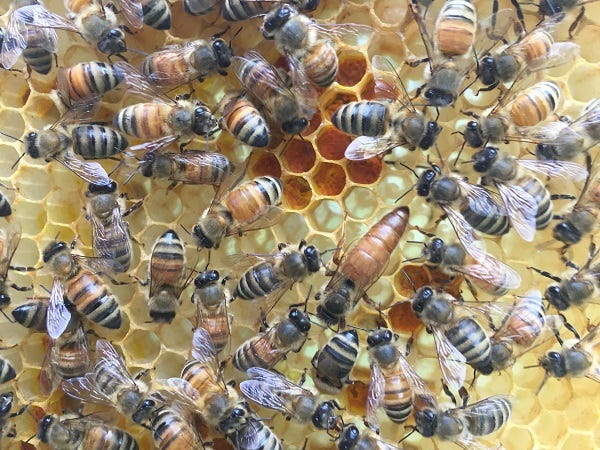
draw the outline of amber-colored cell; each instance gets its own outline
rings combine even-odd
[[[403,266],[401,270],[395,275],[395,287],[400,294],[405,297],[412,297],[416,289],[431,283],[431,275],[428,269],[423,265],[408,264]]]
[[[364,86],[361,91],[361,100],[372,100],[377,98],[375,91],[375,84],[374,79],[370,76],[369,75],[368,80]]]
[[[326,163],[320,163],[317,167],[312,178],[316,189],[320,195],[329,196],[334,196],[340,194],[345,186],[346,182],[346,176],[342,167],[338,164]]]
[[[318,129],[322,121],[321,113],[317,112],[316,112],[311,119],[309,123],[309,125],[306,130],[305,130],[301,133],[303,136],[307,136],[311,134]]]
[[[315,162],[316,158],[315,152],[311,143],[307,141],[297,140],[297,139],[292,141],[286,146],[282,157],[283,163],[287,170],[291,172],[298,173],[306,172],[312,168]]]
[[[329,128],[318,136],[316,142],[319,153],[325,158],[329,160],[339,160],[343,158],[345,150],[352,140],[353,138],[335,128]]]
[[[277,158],[274,154],[267,152],[255,152],[252,157],[248,167],[248,173],[252,178],[265,175],[281,177],[281,167]]]
[[[327,114],[327,118],[330,119],[333,114],[343,105],[357,100],[355,95],[339,93],[333,97],[326,103],[324,107]]]
[[[362,161],[348,161],[347,168],[350,179],[356,183],[363,184],[371,184],[377,181],[380,176],[382,168],[382,162],[380,158],[372,158]]]
[[[403,301],[405,302],[400,302],[392,306],[387,312],[388,321],[394,331],[410,333],[416,332],[422,325],[421,321],[417,318],[413,312],[409,301]]]
[[[456,297],[460,294],[461,290],[462,283],[464,280],[462,276],[452,276],[445,273],[438,268],[427,268],[430,274],[431,278],[431,282],[434,287],[439,287],[444,289],[448,293]]]
[[[296,210],[304,209],[309,204],[312,197],[312,192],[308,181],[302,177],[291,176],[284,180],[284,196],[286,201],[286,205],[290,208]]]
[[[366,406],[369,386],[361,381],[357,381],[347,386],[344,391],[346,397],[346,401],[344,404],[351,415],[358,417],[363,417],[366,413]]]
[[[338,83],[345,86],[354,86],[364,77],[367,65],[363,54],[358,52],[345,52],[340,56],[338,73],[337,78]]]

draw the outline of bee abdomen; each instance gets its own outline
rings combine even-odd
[[[302,57],[302,65],[307,77],[311,82],[320,87],[328,87],[334,82],[338,72],[338,58],[335,49],[331,43],[327,41],[317,44],[308,50],[307,54]]]
[[[239,297],[245,300],[253,300],[267,295],[275,290],[280,281],[274,272],[272,264],[268,263],[263,263],[250,269],[241,277],[237,284],[234,296]]]
[[[114,296],[110,294],[106,288],[95,275],[81,270],[80,272],[67,281],[66,292],[67,299],[76,306],[77,310],[99,325],[103,326],[110,329],[117,329],[121,327],[122,320],[119,306]]]
[[[509,231],[510,225],[508,217],[498,204],[480,204],[468,201],[462,205],[460,211],[467,222],[474,228],[484,233],[491,235],[501,235],[505,234]]]
[[[144,23],[158,30],[168,30],[171,26],[171,14],[169,6],[165,0],[142,0],[143,18]]]
[[[113,427],[109,428],[102,425],[95,425],[87,430],[81,443],[76,449],[96,449],[101,448],[104,450],[138,450],[138,444],[134,437],[122,430]]]
[[[510,401],[504,397],[499,396],[486,399],[473,405],[469,409],[471,413],[464,415],[467,419],[469,432],[476,436],[483,436],[491,433],[499,429],[507,421],[510,416],[512,407]]]
[[[397,423],[401,423],[407,420],[411,413],[413,408],[412,399],[412,391],[409,386],[407,381],[404,377],[397,375],[387,376],[386,378],[383,409],[392,422]]]
[[[272,6],[269,1],[265,2],[259,0],[250,2],[242,0],[225,0],[222,11],[223,18],[228,21],[241,21],[269,11]]]
[[[11,215],[12,211],[12,209],[10,203],[8,199],[4,194],[0,192],[0,217],[6,217]]]
[[[379,102],[369,101],[359,101],[357,102],[351,102],[340,107],[332,116],[331,121],[335,127],[349,134],[360,136],[369,136],[374,137],[384,135],[387,129],[389,118],[389,112],[387,106]]]
[[[111,128],[98,125],[83,125],[75,128],[72,134],[74,151],[85,159],[100,159],[110,157],[122,152],[128,147],[128,141],[124,136]]]
[[[35,46],[29,46],[24,49],[22,54],[25,62],[35,71],[41,74],[45,75],[49,73],[52,68],[53,64],[53,54],[47,50],[41,47]]]
[[[64,75],[68,89],[68,96],[73,101],[83,100],[95,95],[101,95],[113,89],[121,83],[125,77],[124,71],[118,66],[100,62],[91,62],[87,63],[81,63],[66,69]]]
[[[561,97],[559,86],[552,82],[540,82],[531,88],[517,96],[517,97],[510,106],[510,115],[515,125],[519,127],[530,127],[538,124],[554,113],[559,105]]]
[[[244,184],[230,194],[224,201],[226,207],[231,213],[234,219],[241,224],[247,224],[253,222],[268,210],[272,206],[279,204],[283,193],[283,185],[281,180],[277,178],[269,176],[261,176]]]
[[[46,321],[48,306],[45,302],[36,301],[23,304],[13,310],[12,314],[15,320],[26,328],[30,328],[42,332],[46,332]]]
[[[542,183],[537,178],[528,176],[521,180],[519,184],[523,189],[533,197],[538,207],[536,217],[536,229],[544,229],[549,225],[553,217],[553,204],[548,191]]]
[[[236,103],[226,115],[224,119],[225,125],[228,130],[241,141],[251,146],[260,148],[268,146],[270,141],[270,132],[266,121],[255,107],[251,103],[244,99],[238,99]]]
[[[487,365],[489,362],[491,347],[491,341],[481,326],[476,321],[471,318],[463,318],[444,332],[448,339],[465,357],[467,363],[475,368]]]
[[[12,380],[16,377],[16,371],[8,360],[0,357],[0,384],[8,382]]]
[[[267,369],[271,368],[281,359],[283,355],[267,359],[263,358],[261,354],[262,353],[268,354],[276,350],[270,342],[266,342],[267,340],[259,337],[243,344],[235,353],[232,360],[232,364],[240,371],[245,372],[252,367],[259,367]],[[260,353],[255,347],[257,344],[261,345],[261,351]],[[263,343],[258,343],[256,339],[261,339]],[[265,343],[267,347],[266,349],[262,348]],[[275,354],[279,355],[279,352],[275,351]]]

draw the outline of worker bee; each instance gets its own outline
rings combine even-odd
[[[93,448],[117,448],[121,450],[138,450],[138,444],[134,437],[125,431],[118,428],[106,425],[97,419],[89,416],[79,418],[63,419],[56,415],[47,415],[38,423],[37,435],[38,439],[42,442],[49,445],[51,449],[61,449],[81,450]]]
[[[333,114],[331,121],[335,127],[347,133],[360,136],[348,146],[345,152],[346,158],[352,160],[363,160],[390,151],[397,146],[405,146],[410,150],[414,150],[418,147],[424,150],[429,149],[434,143],[441,129],[435,121],[428,121],[424,114],[416,109],[412,103],[400,78],[397,71],[386,58],[377,55],[373,57],[372,66],[378,70],[373,71],[376,95],[381,101],[364,101],[351,102],[342,106]],[[390,66],[393,72],[394,80],[391,79]],[[386,101],[391,99],[392,103]]]
[[[230,66],[233,52],[230,44],[216,35],[210,41],[200,40],[187,41],[182,45],[170,46],[149,55],[141,62],[141,74],[147,78],[150,83],[162,87],[177,86],[197,79],[201,82],[214,73],[218,73],[223,76],[227,75],[226,68]]]
[[[216,428],[227,436],[234,446],[236,450],[252,450],[256,449],[269,450],[283,450],[283,447],[279,439],[268,426],[265,425],[264,421],[255,414],[246,402],[240,402],[231,412]]]
[[[447,107],[452,105],[458,96],[462,84],[467,75],[476,63],[474,55],[486,55],[498,39],[503,37],[512,23],[512,12],[508,9],[499,11],[489,18],[478,23],[475,7],[469,0],[448,0],[442,7],[435,24],[426,20],[424,10],[415,2],[410,4],[413,14],[426,49],[427,56],[425,60],[412,61],[407,63],[413,67],[425,61],[429,61],[429,80],[417,90],[419,96],[424,89],[423,95],[428,105],[439,107]],[[430,35],[431,30],[435,30],[435,36]]]
[[[0,384],[6,383],[16,378],[16,372],[10,361],[0,356]]]
[[[210,13],[215,7],[219,3],[223,0],[183,0],[183,5],[184,11],[188,14],[195,16],[204,15]]]
[[[58,71],[57,78],[57,92],[64,104],[70,107],[81,102],[89,102],[98,99],[108,92],[119,86],[126,78],[126,73],[120,63],[90,62],[79,63],[67,68],[62,68]]]
[[[339,324],[343,328],[345,324],[345,318],[365,295],[370,286],[377,281],[386,268],[392,253],[399,243],[407,226],[409,217],[409,207],[403,206],[395,209],[385,215],[375,224],[350,248],[341,254],[345,238],[343,235],[333,259],[337,266],[330,280],[317,294],[315,298],[320,302],[317,308],[317,316],[328,325]]]
[[[588,174],[584,167],[572,162],[562,161],[519,160],[507,154],[500,154],[498,147],[487,146],[473,156],[474,170],[483,174],[483,184],[495,183],[507,211],[510,222],[514,230],[526,241],[533,241],[536,229],[544,229],[549,225],[553,217],[553,206],[550,193],[539,179],[527,172],[534,171],[550,177],[558,177],[580,181],[584,180]]]
[[[52,68],[53,58],[57,51],[58,42],[58,38],[54,29],[48,27],[44,28],[29,26],[19,21],[14,11],[24,6],[37,5],[41,6],[43,4],[38,0],[12,0],[8,15],[8,21],[6,30],[4,30],[0,53],[0,62],[5,69],[10,69],[22,53],[25,62],[30,69],[43,75],[48,74]]]
[[[137,424],[146,424],[156,406],[156,401],[149,395],[149,386],[141,381],[133,378],[129,373],[122,358],[110,342],[99,338],[96,342],[96,361],[92,372],[80,377],[71,378],[62,382],[63,391],[68,395],[81,401],[104,405],[115,408],[122,414],[130,418]]]
[[[78,312],[97,324],[110,329],[116,329],[120,328],[122,321],[120,308],[118,303],[98,274],[112,270],[115,262],[97,258],[86,258],[82,256],[72,254],[71,250],[65,242],[59,241],[52,241],[45,248],[43,252],[43,260],[54,277],[47,316],[47,330],[50,337],[55,340],[63,333],[70,321],[71,315],[64,302],[74,305]]]
[[[132,248],[128,225],[122,218],[129,212],[122,213],[118,201],[117,186],[116,182],[112,181],[106,185],[89,184],[86,194],[87,199],[86,208],[86,217],[92,224],[92,246],[97,256],[117,262],[112,269],[118,272],[126,272],[130,266],[132,255]]]
[[[240,383],[240,389],[247,398],[266,408],[281,412],[287,418],[291,418],[303,424],[310,422],[315,428],[330,431],[340,429],[341,417],[335,414],[336,409],[340,410],[339,404],[334,400],[326,401],[319,403],[318,398],[313,392],[300,386],[281,375],[274,372],[257,367],[251,367],[246,371],[249,379]]]
[[[230,21],[243,21],[258,16],[267,14],[274,6],[273,2],[262,0],[224,0],[222,10],[222,15],[225,20]],[[321,0],[293,0],[288,3],[300,11],[305,12],[310,12],[316,10]],[[217,0],[184,0],[190,2],[213,3]]]
[[[272,369],[278,362],[282,360],[289,351],[299,352],[307,339],[308,333],[311,327],[311,322],[308,314],[296,308],[292,308],[288,314],[287,318],[281,320],[263,332],[243,343],[236,351],[233,356],[232,363],[235,368],[243,372],[245,372],[252,367],[260,367],[266,369]]]
[[[66,331],[56,339],[50,339],[40,375],[40,384],[44,394],[48,395],[56,389],[62,380],[84,376],[89,370],[91,366],[91,360],[87,335],[80,321],[76,321],[72,328]]]
[[[195,288],[192,297],[192,302],[196,305],[197,311],[196,315],[197,327],[206,330],[214,345],[216,354],[222,351],[229,342],[231,334],[231,323],[233,316],[227,313],[229,304],[232,299],[231,295],[225,284],[228,279],[227,277],[220,279],[219,271],[213,270],[205,270],[198,275],[194,282]]]
[[[122,54],[126,51],[125,34],[121,26],[118,26],[117,11],[121,14],[126,27],[141,28],[143,24],[143,14],[141,2],[133,0],[119,0],[113,3],[112,7],[105,6],[98,0],[65,0],[65,7],[69,11],[68,19],[51,12],[41,5],[35,5],[25,6],[15,10],[13,14],[18,22],[29,27],[60,29],[73,32],[82,36],[85,41],[96,46],[99,51],[109,56]]]
[[[149,277],[150,287],[148,301],[149,314],[153,321],[171,323],[181,302],[180,295],[188,284],[186,274],[186,261],[184,244],[175,231],[171,229],[161,235],[154,244],[151,255],[149,269]]]
[[[13,425],[8,423],[8,420],[20,415],[24,413],[28,406],[29,405],[25,405],[18,410],[17,412],[11,413],[13,402],[14,395],[13,392],[8,392],[0,394],[0,439],[4,436],[11,438],[16,437],[16,431]]]
[[[359,349],[359,342],[357,333],[355,329],[350,329],[336,334],[330,338],[326,344],[321,349],[316,352],[311,361],[311,363],[315,370],[314,382],[318,389],[328,394],[334,395],[341,392],[344,384],[348,382],[350,374],[357,360]]]
[[[538,159],[549,160],[570,160],[575,158],[579,155],[585,153],[600,142],[600,99],[594,99],[587,104],[580,117],[572,121],[567,122],[563,121],[551,122],[546,125],[541,127],[535,134],[539,141],[536,147],[536,155]]]
[[[7,217],[11,215],[12,213],[12,208],[10,202],[8,198],[4,193],[0,192],[0,217]]]
[[[242,184],[231,190],[227,189],[222,185],[210,206],[202,215],[193,229],[193,235],[197,242],[198,246],[205,248],[218,248],[224,237],[256,229],[266,228],[277,222],[281,215],[281,209],[276,206],[280,203],[283,192],[283,184],[280,179],[270,176],[261,176]]]
[[[154,445],[157,450],[174,450],[197,449],[204,448],[201,440],[192,425],[192,419],[188,411],[177,403],[167,406],[163,406],[153,411],[151,417],[149,426],[152,431],[152,436]]]
[[[3,309],[11,303],[11,297],[8,291],[9,287],[18,291],[26,291],[31,289],[31,287],[25,286],[19,286],[13,283],[9,283],[7,275],[10,268],[24,271],[35,270],[34,268],[28,267],[12,267],[11,262],[14,255],[19,244],[21,236],[21,229],[18,222],[12,222],[0,227],[0,311],[6,316]]]
[[[507,92],[498,103],[480,116],[471,113],[477,120],[469,121],[465,127],[464,136],[466,142],[470,147],[478,148],[490,143],[498,143],[513,140],[520,141],[536,132],[535,127],[548,118],[557,110],[560,105],[562,97],[558,85],[549,81],[542,81],[520,92],[513,97]],[[515,91],[515,82],[510,89]]]
[[[244,57],[233,56],[232,66],[235,73],[244,88],[259,104],[263,106],[269,118],[280,126],[282,131],[287,134],[299,134],[307,128],[310,120],[314,114],[315,92],[311,89],[305,89],[298,83],[291,87],[282,78],[277,69],[270,64],[257,52],[251,51],[246,53]]]
[[[402,423],[407,420],[412,411],[412,388],[405,373],[409,364],[394,342],[396,338],[389,329],[378,329],[369,334],[367,340],[371,370],[371,376],[367,401],[367,407],[366,420],[369,425],[377,429],[378,420],[376,415],[377,411],[381,406],[392,423]]]
[[[260,148],[268,147],[271,139],[271,133],[267,122],[261,113],[252,103],[245,94],[230,93],[225,95],[219,104],[218,109],[222,112],[222,116],[219,120],[219,126],[223,129],[229,131],[235,138],[248,145]]]
[[[356,425],[350,424],[345,426],[337,442],[337,450],[401,450],[401,448],[383,441],[373,432],[366,432],[361,433]]]
[[[20,305],[12,310],[11,313],[15,321],[28,328],[38,332],[47,333],[47,329],[46,325],[47,319],[47,314],[49,306],[48,301],[44,300],[37,300],[33,300]],[[76,320],[74,315],[72,318]]]
[[[169,30],[171,27],[171,14],[170,3],[166,0],[137,0],[142,5],[143,23],[157,30]]]
[[[433,237],[429,243],[424,243],[422,257],[426,259],[426,264],[431,267],[439,267],[445,273],[451,276],[463,275],[468,283],[472,283],[486,292],[496,297],[506,294],[509,290],[519,288],[521,281],[521,277],[516,271],[504,263],[474,246],[470,246],[470,252],[480,253],[480,257],[474,258],[468,254],[461,243],[446,243],[438,237]],[[469,256],[472,263],[466,261]]]

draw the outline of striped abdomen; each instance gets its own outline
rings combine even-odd
[[[90,356],[89,349],[87,345],[87,336],[82,327],[78,327],[72,332],[67,332],[60,336],[55,343],[55,345],[52,349],[52,354],[51,359],[54,371],[64,379],[66,379],[83,376],[87,373],[90,365]]]
[[[12,212],[12,209],[9,201],[7,197],[1,192],[0,193],[0,217],[3,217],[10,216]]]
[[[523,57],[528,65],[534,65],[542,63],[550,54],[554,41],[551,35],[546,30],[536,30],[525,36],[519,43],[518,47],[520,55]]]
[[[100,257],[108,258],[118,263],[112,267],[116,272],[126,272],[130,267],[132,255],[132,247],[126,226],[122,221],[118,226],[112,220],[112,215],[111,222],[106,225],[99,225],[104,229],[101,233],[102,238],[98,235],[98,231],[95,229],[92,235],[93,239],[93,248]]]
[[[549,191],[545,187],[540,180],[535,177],[526,175],[517,180],[516,184],[522,187],[524,191],[530,194],[537,204],[536,225],[536,229],[544,229],[549,225],[553,217],[553,205]]]
[[[0,384],[8,382],[12,380],[16,377],[16,373],[12,365],[7,359],[0,357]]]
[[[382,103],[374,101],[359,101],[346,104],[339,108],[332,116],[331,121],[335,127],[349,134],[360,136],[369,136],[374,137],[384,135],[387,130],[389,121],[389,110],[387,106]]]
[[[383,408],[390,420],[396,423],[401,423],[407,420],[411,413],[413,408],[412,399],[412,390],[408,380],[400,369],[398,364],[394,364],[392,368],[388,369],[381,367],[381,371],[385,381],[385,386],[383,402]]]
[[[445,330],[445,335],[450,342],[465,356],[467,364],[476,369],[489,366],[491,345],[491,342],[484,330],[476,321],[471,318],[463,318]]]
[[[179,85],[190,81],[190,75],[188,63],[184,53],[178,50],[173,51],[167,50],[161,51],[151,54],[144,59],[141,66],[141,73],[147,78],[149,82],[162,86]]]
[[[526,296],[520,298],[519,302],[512,311],[500,330],[494,336],[494,341],[499,341],[504,338],[509,338],[516,343],[524,347],[528,347],[532,345],[537,338],[541,335],[545,322],[545,310],[540,296]]]
[[[348,380],[351,371],[356,361],[359,350],[359,345],[358,336],[355,330],[349,330],[334,335],[328,342],[313,358],[311,362],[316,371],[317,377],[315,382],[319,389],[324,390],[328,393],[334,394],[340,392],[344,382]]]
[[[283,357],[285,352],[281,350],[277,344],[277,326],[274,326],[265,333],[250,339],[241,345],[237,350],[233,357],[232,362],[234,366],[239,370],[245,372],[251,367],[261,367],[267,369],[273,368]]]
[[[282,280],[277,275],[272,264],[265,262],[253,267],[244,273],[239,280],[235,290],[234,297],[238,297],[247,300],[253,300],[267,295],[275,290],[280,284]]]
[[[441,9],[435,26],[437,50],[446,56],[457,56],[466,54],[473,46],[477,24],[477,19],[476,10],[469,0],[448,0]]]
[[[270,140],[270,131],[266,121],[258,109],[244,97],[238,97],[225,107],[222,123],[228,131],[241,141],[253,147],[268,147]]]
[[[165,0],[141,0],[143,15],[143,20],[145,24],[158,30],[168,30],[171,26],[171,12],[169,6]]]
[[[47,332],[46,324],[46,320],[48,308],[48,302],[42,301],[31,301],[23,304],[13,309],[12,314],[15,320],[26,328],[30,328],[37,331],[45,333]]]
[[[113,122],[114,126],[124,133],[128,135],[144,139],[157,139],[174,133],[170,125],[171,120],[171,116],[175,109],[174,107],[166,104],[156,103],[138,103],[121,109],[115,117]]]
[[[181,378],[188,382],[203,396],[213,392],[223,392],[224,388],[217,383],[218,378],[218,374],[214,373],[213,368],[207,363],[195,360],[187,361],[182,369]]]
[[[127,139],[122,135],[113,129],[105,126],[97,125],[82,125],[74,128],[72,132],[73,146],[74,153],[81,155],[83,159],[101,159],[111,157],[124,151],[128,145]]]
[[[513,102],[508,106],[512,120],[517,127],[530,127],[538,124],[546,119],[555,112],[560,102],[561,96],[559,87],[554,82],[540,82],[517,96]]]
[[[153,415],[150,426],[152,432],[152,436],[155,448],[159,450],[185,450],[202,448],[202,444],[191,425],[190,420],[183,417],[177,412],[167,407],[160,409]]]
[[[152,297],[158,288],[173,287],[179,286],[185,271],[185,255],[183,242],[174,230],[168,230],[157,240],[152,251],[150,262],[150,269],[151,289],[150,296]]]
[[[301,62],[305,73],[309,81],[320,87],[328,87],[334,82],[338,72],[338,59],[336,51],[333,45],[330,41],[321,40],[310,48],[302,57]]]
[[[138,450],[139,447],[135,438],[128,433],[119,429],[98,424],[94,424],[85,430],[80,443],[76,449],[79,450]]]
[[[468,431],[475,436],[482,436],[487,435],[497,430],[505,424],[510,417],[512,406],[510,401],[505,396],[493,396],[459,409],[462,411],[461,415],[466,418]]]
[[[254,1],[236,0],[225,0],[222,9],[223,18],[228,21],[242,21],[258,15],[267,13],[272,7],[272,2],[268,1],[262,1],[258,0]]]
[[[29,45],[23,50],[22,55],[26,64],[33,70],[41,74],[46,75],[51,71],[53,64],[53,53],[40,46],[33,45]]]
[[[231,175],[234,169],[228,158],[222,154],[215,152],[188,151],[181,153],[175,153],[169,154],[168,159],[172,167],[170,179],[171,180],[188,184],[199,184],[220,185],[227,176]],[[163,157],[158,153],[155,164],[160,164],[159,160]]]
[[[223,204],[231,214],[233,221],[239,225],[249,224],[256,221],[272,207],[280,204],[283,191],[283,184],[280,179],[270,176],[261,176],[245,183],[229,193],[223,200]]]
[[[486,234],[493,235],[501,235],[505,234],[509,231],[510,225],[509,219],[504,209],[496,203],[487,202],[478,202],[473,199],[465,199],[460,206],[460,212],[468,223],[474,228]]]
[[[90,62],[88,63],[80,63],[65,69],[59,75],[59,87],[63,90],[62,94],[68,97],[73,102],[89,99],[95,96],[102,95],[118,86],[122,82],[125,77],[125,72],[119,66],[108,63],[98,62]]]
[[[206,330],[212,339],[216,352],[222,351],[229,342],[230,335],[229,318],[224,305],[220,305],[216,309],[212,310],[205,307],[199,320],[198,326],[200,326]]]

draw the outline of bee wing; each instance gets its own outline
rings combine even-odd
[[[310,27],[316,29],[319,33],[321,39],[331,40],[332,38],[339,42],[353,47],[360,46],[362,40],[366,41],[369,36],[373,34],[375,30],[370,26],[362,24],[350,23],[318,23],[313,20]]]
[[[534,240],[536,229],[536,219],[538,207],[536,200],[520,186],[511,184],[500,183],[496,183],[499,192],[505,207],[509,214],[510,223],[518,234],[526,241],[530,242]]]
[[[245,232],[257,230],[270,228],[281,220],[283,211],[280,207],[276,206],[271,206],[263,215],[252,222],[238,227],[234,227],[225,235],[228,236],[237,235],[241,234]]]
[[[513,10],[508,8],[498,11],[487,18],[480,20],[477,26],[477,33],[475,41],[475,55],[480,56],[487,54],[499,40],[503,39],[511,26],[514,22]]]
[[[64,18],[47,10],[44,6],[38,4],[36,5],[30,5],[19,8],[13,13],[16,20],[22,24],[29,26],[44,28],[48,27],[49,28],[61,29],[74,32],[79,33],[79,29],[71,22]]]
[[[484,282],[493,286],[497,286],[506,289],[515,289],[519,287],[521,283],[521,277],[515,270],[501,261],[486,253],[482,252],[482,257],[477,259],[477,264],[462,266],[453,266],[452,270],[461,273],[470,277]]]
[[[588,176],[588,172],[584,166],[570,161],[550,160],[540,160],[535,159],[531,160],[518,160],[519,164],[527,169],[540,173],[549,177],[556,177],[567,178],[579,182],[585,180]]]
[[[109,370],[112,378],[118,380],[119,384],[127,386],[132,390],[139,391],[138,385],[137,384],[128,371],[123,360],[114,347],[109,341],[102,339],[96,340],[96,363],[95,368],[100,367]]]
[[[318,99],[318,93],[306,75],[304,68],[300,60],[291,54],[286,54],[290,71],[290,75],[292,82],[292,94],[298,99],[302,99],[301,106],[302,112],[308,116],[312,117],[316,110]]]
[[[371,64],[372,65],[375,88],[374,89],[377,98],[394,100],[399,102],[406,106],[413,108],[405,86],[400,77],[398,69],[389,58],[379,55],[374,55]]]
[[[240,449],[256,450],[264,448],[266,439],[264,431],[273,434],[269,428],[262,430],[263,427],[267,427],[263,422],[250,416],[242,428],[235,432],[235,448]],[[274,444],[272,448],[280,448],[281,444],[276,436],[273,436],[279,445]]]
[[[152,53],[147,56],[142,64],[146,64],[146,61],[151,61],[155,59],[163,59],[167,58],[175,61],[180,59],[187,60],[189,54],[193,52],[197,47],[193,45],[176,45],[174,46],[167,46],[162,49]],[[168,71],[158,67],[153,67],[152,72],[149,77],[151,84],[163,85],[170,82],[172,77]]]
[[[600,120],[600,98],[595,98],[588,103],[584,108],[582,114],[576,119],[571,123],[581,125],[592,125],[597,124]]]
[[[105,185],[110,183],[110,180],[105,170],[99,163],[79,160],[73,155],[68,152],[62,154],[54,155],[54,159],[62,164],[82,179],[88,183],[95,184]]]
[[[203,411],[199,411],[201,397],[199,392],[187,381],[180,378],[170,378],[168,379],[161,379],[153,381],[153,387],[160,392],[161,397],[166,397],[173,401],[179,402],[191,410],[201,412]]]
[[[488,418],[490,417],[488,405],[493,404],[497,401],[503,401],[510,400],[510,396],[500,394],[498,395],[491,396],[465,406],[454,408],[447,411],[456,417],[461,417],[466,420],[462,423],[469,423],[468,418]]]
[[[426,20],[418,2],[409,3],[415,22],[416,21],[429,61],[430,67],[434,67],[439,63],[440,55],[435,52],[433,39],[428,30],[434,30],[435,26],[432,21],[432,15]]]
[[[124,272],[123,267],[116,261],[114,259],[102,257],[89,257],[81,255],[72,255],[75,260],[84,268],[89,271],[96,274],[104,274],[112,276],[116,274],[116,272]]]
[[[41,368],[39,380],[41,391],[45,396],[49,396],[55,389],[58,385],[60,378],[54,369],[52,362],[54,357],[55,349],[57,343],[55,339],[49,339],[48,345]]]
[[[191,354],[192,358],[198,361],[210,364],[216,371],[218,368],[217,353],[214,344],[210,335],[204,328],[199,327],[194,332],[193,336]]]
[[[240,383],[240,389],[245,397],[266,408],[278,411],[288,416],[295,416],[295,413],[286,406],[284,394],[278,391],[274,391],[272,387],[255,380],[247,380]]]
[[[357,136],[348,146],[345,151],[344,156],[349,160],[364,160],[376,157],[390,151],[395,147],[403,145],[406,141],[400,142],[392,142],[392,139],[382,137]]]
[[[0,256],[0,280],[6,280],[6,276],[12,259],[20,242],[21,234],[21,227],[19,222],[12,222],[2,229],[0,232],[4,234],[4,241],[1,255]]]
[[[65,394],[76,399],[86,402],[109,406],[114,406],[112,400],[99,389],[95,381],[95,373],[89,373],[82,377],[77,377],[66,380],[63,381],[61,386]]]
[[[444,380],[451,390],[458,391],[463,385],[466,378],[466,357],[455,348],[447,339],[441,330],[434,328],[432,330],[441,370]]]
[[[62,282],[55,278],[53,282],[46,319],[46,323],[48,334],[52,339],[56,339],[64,332],[70,321],[71,314],[67,309],[64,303],[64,288]]]
[[[367,398],[366,411],[366,421],[373,426],[377,426],[379,422],[377,416],[377,412],[380,406],[382,405],[385,392],[385,379],[377,363],[373,363],[371,366],[371,375]]]
[[[127,92],[150,101],[158,101],[169,104],[176,104],[176,102],[164,93],[156,86],[152,84],[130,64],[123,61],[115,62],[114,66],[119,68],[124,74],[122,85],[126,87]]]
[[[440,205],[451,224],[460,242],[468,254],[475,258],[481,255],[481,250],[475,246],[475,242],[479,242],[475,237],[475,232],[471,226],[466,220],[460,212],[447,205]]]
[[[139,29],[143,27],[143,20],[144,16],[143,11],[142,4],[141,0],[113,0],[113,3],[116,8],[123,16],[125,20],[126,24],[130,25],[134,28]]]
[[[15,13],[11,13],[7,25],[4,38],[2,44],[0,56],[0,62],[5,69],[9,69],[14,65],[24,49],[26,48],[27,44],[26,36],[27,30],[26,26],[16,19]]]
[[[579,54],[580,49],[579,45],[571,42],[560,42],[558,43],[554,42],[546,56],[530,63],[527,68],[528,72],[532,72],[547,69],[563,65],[572,62]]]
[[[124,240],[131,251],[131,245],[128,228],[123,219],[119,205],[115,204],[111,218],[111,225],[105,226],[95,214],[90,214],[91,219],[92,229],[93,247],[99,257],[113,261],[116,256],[117,251],[112,242]],[[118,270],[119,263],[115,262],[117,267],[111,263],[111,270]]]
[[[595,324],[588,327],[586,335],[581,338],[573,347],[588,352],[596,347],[600,344],[600,324]]]

